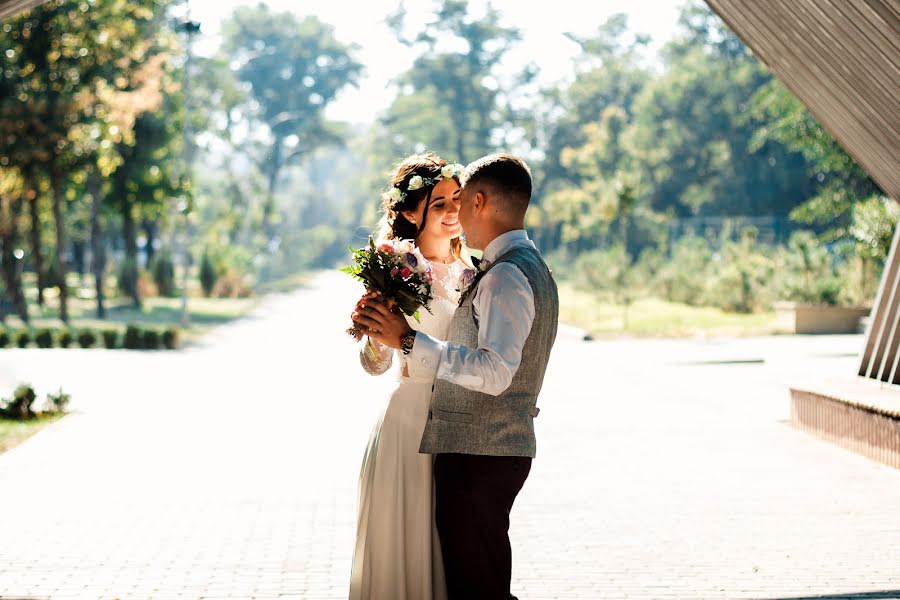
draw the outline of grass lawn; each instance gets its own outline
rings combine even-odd
[[[0,419],[0,453],[4,452],[16,446],[48,425],[62,418],[64,415],[57,414],[49,416],[37,418],[25,421]]]
[[[627,314],[624,306],[605,301],[596,294],[576,288],[568,282],[559,282],[560,304],[560,320],[584,329],[596,337],[604,338],[628,336],[639,337],[703,337],[768,335],[788,332],[787,327],[778,320],[774,312],[747,314],[729,313],[713,307],[696,307],[653,298],[638,299],[628,307]]]
[[[96,317],[96,303],[92,277],[86,276],[83,287],[75,274],[70,273],[68,278],[70,286],[69,311],[71,329],[92,328],[99,330],[116,327],[123,329],[127,325],[153,326],[162,329],[173,325],[181,330],[181,344],[189,343],[200,338],[214,327],[242,317],[252,310],[266,293],[290,290],[300,286],[307,278],[307,274],[297,274],[261,286],[260,295],[248,298],[207,298],[203,296],[196,281],[189,287],[188,312],[190,316],[188,328],[181,327],[181,298],[146,297],[140,309],[133,306],[129,299],[117,296],[113,288],[107,289],[106,318],[101,320]],[[57,328],[63,325],[58,316],[58,291],[54,288],[45,289],[45,306],[41,308],[37,305],[33,274],[25,273],[24,278],[30,313],[32,333],[39,328]],[[16,316],[8,316],[6,326],[11,330],[25,326]]]
[[[289,292],[305,285],[308,281],[311,274],[307,272],[295,273],[297,274],[288,275],[282,278],[270,281],[257,285],[257,292],[261,294]]]
[[[96,319],[96,301],[92,298],[70,297],[69,304],[70,325],[71,329],[90,328],[100,330],[117,326],[123,329],[128,323],[163,328],[171,326],[181,327],[181,299],[154,297],[144,299],[142,308],[135,308],[128,299],[116,298],[106,302],[107,313],[105,319]],[[189,326],[181,331],[182,343],[196,340],[213,327],[238,318],[249,312],[259,301],[258,297],[236,299],[192,297],[188,299]],[[30,304],[31,326],[33,330],[45,327],[54,328],[64,325],[58,318],[58,303],[54,290],[47,290],[47,301],[41,310],[35,302]],[[7,327],[11,329],[25,326],[18,318],[10,316],[7,320]]]

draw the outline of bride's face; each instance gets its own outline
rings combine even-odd
[[[451,239],[461,235],[462,229],[458,218],[460,205],[459,200],[460,187],[454,179],[442,179],[435,186],[432,192],[425,223],[425,228],[419,236],[432,236],[436,238],[446,238]],[[414,214],[417,223],[420,223],[425,211],[425,203],[423,200],[417,208]]]

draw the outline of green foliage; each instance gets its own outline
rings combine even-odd
[[[53,345],[53,331],[47,328],[42,328],[36,332],[34,339],[35,342],[39,348],[51,348]]]
[[[242,275],[233,269],[228,269],[218,277],[211,293],[214,298],[247,298],[253,295],[253,290],[247,283]]]
[[[166,248],[155,256],[151,266],[151,270],[152,276],[157,288],[159,295],[165,297],[171,297],[175,295],[175,275],[174,264],[170,253]]]
[[[9,347],[11,340],[10,334],[6,328],[0,326],[0,349]]]
[[[15,389],[12,399],[0,399],[0,418],[21,421],[32,420],[47,415],[62,414],[66,412],[71,397],[60,389],[56,394],[48,394],[45,402],[39,412],[33,407],[38,396],[32,386],[23,383]]]
[[[152,328],[148,328],[143,331],[141,337],[141,345],[144,350],[158,350],[160,346],[160,335],[158,331]]]
[[[873,196],[857,202],[853,205],[848,233],[854,244],[854,253],[861,258],[882,262],[886,259],[900,215],[900,207],[896,201],[884,196]]]
[[[167,349],[174,350],[178,348],[180,335],[178,328],[168,328],[162,332],[162,344]]]
[[[36,399],[36,394],[33,388],[28,385],[24,384],[17,387],[15,391],[12,399],[4,399],[0,400],[0,417],[9,419],[20,420],[27,420],[35,418],[36,415],[33,409],[33,404]]]
[[[274,241],[275,191],[282,168],[309,154],[317,147],[340,140],[342,136],[324,119],[324,110],[344,86],[355,85],[363,66],[352,57],[357,47],[343,44],[335,38],[333,28],[311,15],[299,22],[293,12],[276,13],[263,3],[253,7],[239,7],[223,25],[224,51],[230,60],[239,64],[236,73],[238,79],[247,84],[255,104],[253,112],[255,123],[266,128],[273,138],[258,158],[268,182],[262,217],[263,232],[268,242]]]
[[[492,140],[502,139],[521,127],[523,119],[513,107],[508,90],[525,90],[535,75],[532,66],[511,74],[501,68],[504,57],[522,37],[518,30],[501,24],[500,13],[490,5],[477,17],[473,15],[468,0],[446,0],[438,5],[430,21],[423,23],[408,23],[405,10],[401,7],[388,18],[388,24],[402,42],[418,51],[411,68],[399,78],[399,93],[382,121],[387,130],[377,141],[379,165],[411,152],[431,149],[451,160],[467,162],[494,149]],[[411,36],[405,35],[408,28],[415,33]]]
[[[133,350],[140,350],[143,346],[143,336],[141,331],[136,325],[127,325],[123,340],[123,348]]]
[[[31,343],[32,339],[30,331],[27,329],[21,329],[16,332],[15,337],[15,342],[18,348],[25,348]]]
[[[73,336],[70,330],[66,328],[64,328],[58,331],[57,338],[58,343],[61,348],[67,348],[71,345],[73,340]]]
[[[136,261],[131,259],[126,259],[120,262],[117,279],[117,288],[122,295],[128,296],[132,295],[133,291],[137,289],[138,285],[139,272]]]
[[[44,412],[60,414],[66,412],[71,399],[70,395],[64,392],[61,388],[57,393],[48,393]]]
[[[93,330],[89,329],[83,329],[79,331],[77,338],[78,343],[81,348],[91,348],[96,344],[97,340],[97,335]]]
[[[836,276],[834,258],[812,233],[807,231],[798,231],[791,236],[783,265],[785,281],[782,293],[785,299],[801,303],[829,305],[837,304],[841,285]]]
[[[67,203],[83,209],[75,200],[77,188],[84,185],[86,172],[108,177],[123,160],[119,149],[133,142],[133,123],[138,114],[159,108],[163,55],[168,37],[161,33],[171,0],[108,0],[90,3],[73,0],[58,0],[44,3],[4,20],[0,44],[5,49],[0,59],[0,137],[5,141],[0,149],[0,164],[20,167],[27,176],[27,187],[35,203],[46,196],[53,204],[53,214],[45,221],[40,211],[35,212],[42,220],[32,223],[38,240],[52,225],[54,236],[47,284],[62,284],[59,300],[61,320],[67,321],[66,263],[61,258],[68,249],[70,232],[73,239],[84,239],[68,213]],[[90,193],[91,202],[101,202],[100,194]]]
[[[714,277],[708,290],[707,303],[730,312],[749,313],[770,309],[773,299],[769,285],[771,283],[774,265],[768,249],[756,243],[757,231],[751,227],[741,232],[738,241],[728,239],[723,245],[721,252],[714,257]]]
[[[207,248],[203,253],[201,260],[199,272],[199,278],[204,295],[208,298],[212,293],[213,288],[218,277],[217,271],[210,256],[209,250]]]
[[[116,329],[105,329],[102,333],[104,348],[109,349],[113,349],[117,348],[119,333]]]
[[[712,248],[707,240],[701,237],[687,236],[680,239],[673,245],[671,259],[659,269],[656,284],[657,288],[665,299],[694,306],[704,305],[706,292],[711,278],[713,255]]]
[[[616,244],[606,250],[594,250],[580,254],[575,261],[574,268],[576,275],[576,280],[581,286],[599,293],[601,297],[605,297],[616,302],[629,303],[636,283],[632,262],[622,245]]]

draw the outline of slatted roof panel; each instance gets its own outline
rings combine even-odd
[[[33,6],[40,4],[46,0],[0,0],[0,19],[4,19],[15,15]]]
[[[900,0],[705,0],[708,4],[810,111],[885,191],[900,202]]]

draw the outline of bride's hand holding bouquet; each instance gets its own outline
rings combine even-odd
[[[430,265],[415,245],[410,240],[387,240],[376,244],[370,236],[368,246],[357,250],[351,249],[354,264],[340,270],[365,283],[367,293],[360,302],[366,302],[376,297],[394,311],[413,317],[418,321],[420,308],[428,309],[433,296],[432,287],[433,276]],[[368,332],[355,322],[346,332],[359,341]]]

